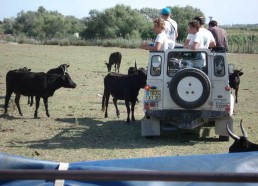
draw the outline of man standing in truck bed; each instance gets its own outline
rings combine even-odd
[[[161,12],[162,18],[165,22],[165,33],[167,34],[168,38],[168,48],[171,49],[175,47],[176,39],[178,37],[177,26],[177,22],[172,19],[171,18],[171,12],[170,8],[167,7],[163,9],[162,10]]]

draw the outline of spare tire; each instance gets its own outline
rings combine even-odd
[[[211,85],[211,83],[207,75],[199,69],[192,68],[190,69],[184,69],[175,74],[170,83],[169,89],[172,100],[179,106],[186,109],[193,109],[197,108],[201,106],[206,102],[210,95]]]

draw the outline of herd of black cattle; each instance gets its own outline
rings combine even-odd
[[[63,64],[58,67],[50,70],[46,73],[42,72],[32,72],[27,68],[18,69],[9,71],[6,76],[6,92],[4,108],[6,114],[8,110],[8,104],[12,93],[15,93],[15,100],[20,116],[22,113],[19,102],[21,95],[28,96],[28,102],[32,107],[33,101],[33,97],[35,97],[36,103],[36,108],[33,117],[38,118],[38,110],[40,102],[40,98],[43,98],[46,114],[49,118],[50,116],[48,109],[48,98],[54,95],[54,92],[61,87],[68,88],[76,88],[76,83],[72,80],[67,71],[69,65]],[[104,93],[102,97],[102,111],[105,112],[105,117],[109,117],[107,112],[110,94],[111,96],[112,94],[114,106],[115,105],[117,117],[119,117],[120,113],[117,106],[117,100],[125,100],[125,104],[127,109],[127,122],[135,121],[134,110],[135,105],[138,100],[137,98],[140,89],[146,85],[147,73],[144,68],[137,68],[136,61],[134,67],[129,67],[127,75],[123,74],[119,74],[119,70],[121,62],[122,56],[120,52],[113,52],[109,58],[109,63],[106,63],[109,73],[104,78]],[[227,129],[229,136],[233,138],[235,141],[229,149],[229,152],[239,152],[254,151],[258,150],[258,145],[248,141],[247,137],[248,137],[242,125],[242,119],[240,125],[243,136],[239,137],[232,132],[227,125]],[[234,73],[229,76],[229,83],[232,89],[235,89],[235,101],[238,102],[237,96],[240,82],[240,77],[244,73],[239,70],[235,70]],[[115,72],[110,72],[112,67],[115,63]],[[131,120],[130,117],[130,109],[131,111]],[[118,73],[115,73],[117,69]],[[131,104],[131,110],[130,107],[130,102]]]

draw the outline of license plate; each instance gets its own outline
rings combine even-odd
[[[146,99],[147,100],[153,100],[157,101],[161,100],[161,91],[159,90],[149,90],[148,92],[147,90]]]
[[[227,104],[226,100],[216,100],[216,108],[225,108],[226,104]]]

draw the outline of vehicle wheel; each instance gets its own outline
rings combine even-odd
[[[211,85],[211,83],[207,75],[200,70],[192,68],[193,69],[184,69],[178,72],[172,79],[169,87],[170,95],[173,101],[179,106],[186,109],[194,109],[199,107],[203,105],[207,100],[210,95]]]
[[[229,136],[222,136],[220,135],[219,137],[219,141],[229,141]]]

